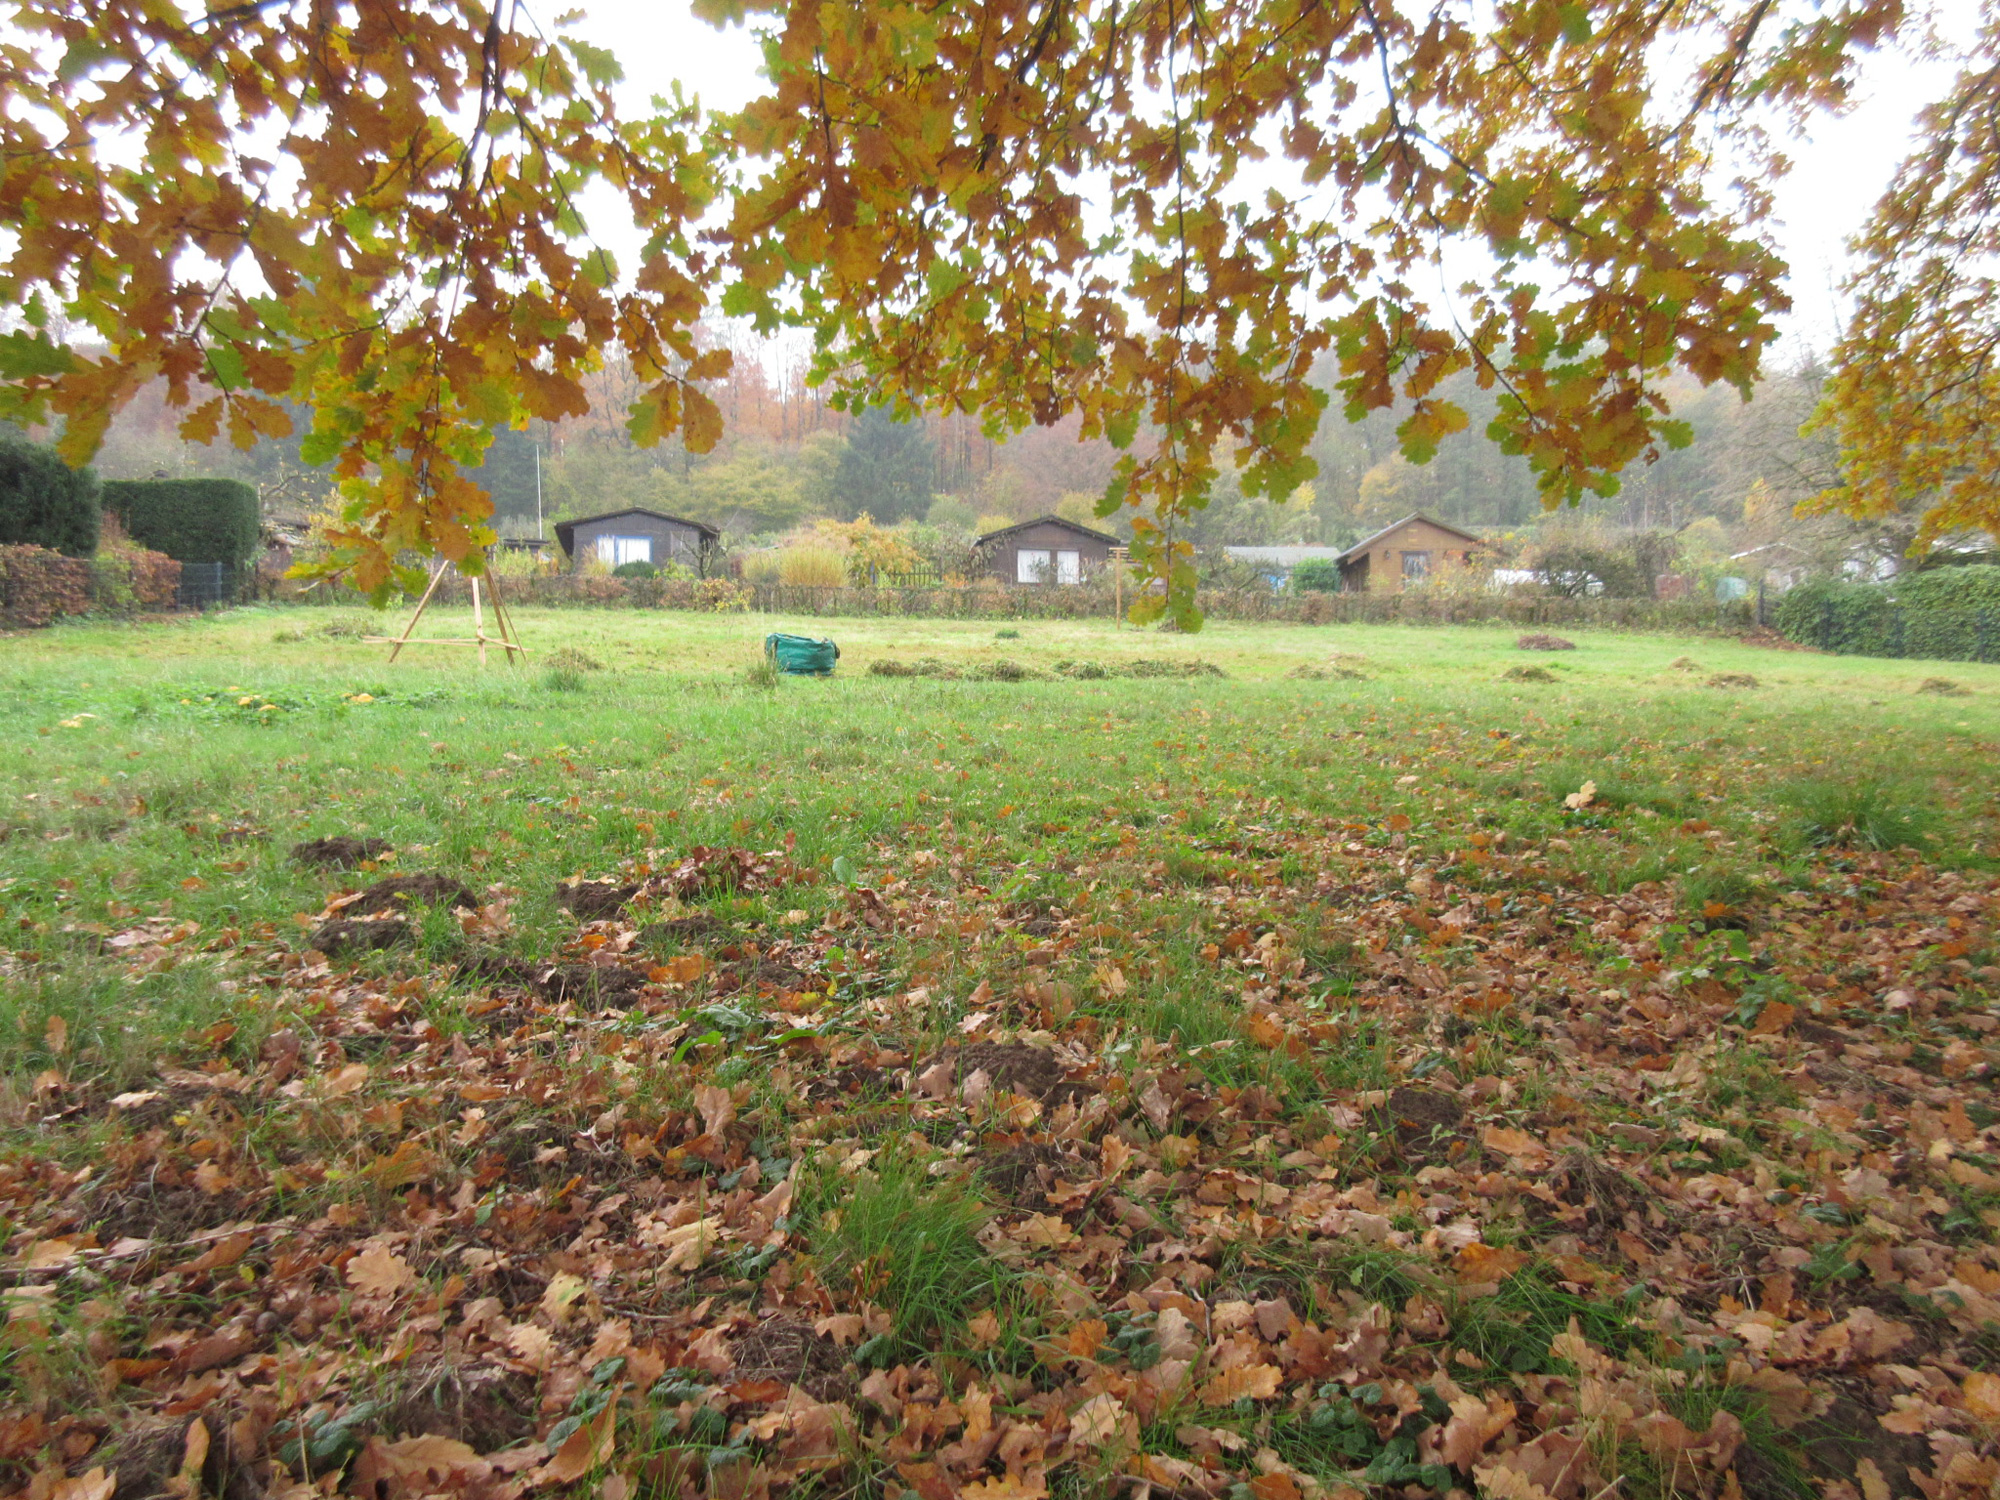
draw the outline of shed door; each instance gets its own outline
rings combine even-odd
[[[1032,549],[1025,548],[1017,550],[1017,582],[1035,584],[1048,582],[1051,570],[1051,552],[1047,549]]]
[[[1064,550],[1056,552],[1056,581],[1061,584],[1073,585],[1081,583],[1081,556],[1079,551]]]

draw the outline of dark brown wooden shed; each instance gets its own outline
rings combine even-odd
[[[1112,549],[1121,545],[1118,539],[1056,515],[1050,514],[985,534],[976,540],[982,568],[997,580],[1009,583],[1074,585],[1085,581],[1108,565]]]
[[[616,511],[557,523],[554,528],[558,542],[571,559],[572,567],[581,567],[587,559],[596,558],[613,567],[632,562],[646,562],[662,567],[673,564],[693,569],[704,577],[709,574],[721,534],[715,527],[635,506]]]

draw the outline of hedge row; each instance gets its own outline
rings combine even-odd
[[[115,516],[133,541],[184,563],[222,563],[234,568],[248,562],[259,551],[260,521],[259,497],[255,487],[241,481],[225,479],[169,479],[107,482],[102,486],[103,506]]]
[[[834,588],[745,584],[726,579],[619,578],[586,573],[501,578],[504,600],[520,606],[582,605],[700,610],[746,610],[806,617],[882,617],[1009,620],[1114,618],[1120,599],[1109,586],[1021,587],[986,581],[962,587],[904,588]],[[1504,591],[1414,590],[1402,593],[1303,594],[1203,590],[1198,602],[1206,619],[1313,624],[1358,623],[1464,624],[1495,623],[1526,627],[1547,626],[1697,632],[1746,630],[1754,623],[1749,601],[1720,605],[1708,599],[1675,600],[1539,597]],[[322,586],[307,592],[289,583],[275,594],[311,602],[351,604],[357,596]],[[437,599],[462,604],[469,599],[469,582],[453,576],[440,584]]]
[[[1879,585],[1831,579],[1810,581],[1789,591],[1778,603],[1772,617],[1777,628],[1790,639],[1836,653],[1943,660],[2000,661],[2000,566],[1939,568]]]
[[[46,625],[57,618],[86,612],[91,607],[94,570],[88,559],[66,557],[51,549],[29,545],[0,545],[0,623],[9,628],[32,628]]]
[[[51,448],[16,440],[0,440],[0,546],[25,546],[46,549],[75,558],[87,558],[97,547],[100,525],[100,489],[92,469],[71,469]]]

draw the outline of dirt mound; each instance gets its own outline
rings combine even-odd
[[[1503,680],[1551,683],[1558,680],[1554,674],[1544,667],[1523,665],[1509,668],[1503,675]]]
[[[1003,1150],[983,1159],[977,1168],[992,1194],[1017,1208],[1038,1212],[1047,1207],[1047,1192],[1064,1178],[1087,1179],[1091,1174],[1087,1163],[1066,1153],[1053,1143],[1031,1142]]]
[[[848,1392],[853,1382],[851,1360],[830,1337],[817,1333],[808,1322],[780,1316],[731,1341],[730,1348],[736,1376],[739,1381],[774,1380],[801,1387],[819,1401],[837,1400]]]
[[[550,670],[584,672],[602,670],[602,663],[583,652],[571,647],[562,647],[543,658],[543,665]]]
[[[446,906],[477,912],[479,904],[471,891],[460,881],[438,874],[416,874],[389,878],[366,888],[350,906],[357,911],[372,912],[388,909],[407,909],[413,905]]]
[[[1336,665],[1322,666],[1311,664],[1300,664],[1284,675],[1289,679],[1316,681],[1341,680],[1369,681],[1366,673],[1350,667]]]
[[[350,869],[365,861],[378,859],[393,847],[384,839],[335,836],[296,843],[289,853],[294,863],[310,867]]]
[[[557,883],[554,900],[557,906],[570,911],[583,921],[612,917],[629,901],[638,895],[642,888],[639,884],[624,884],[614,881],[592,881],[575,880]]]
[[[1564,651],[1576,649],[1575,643],[1565,638],[1551,634],[1531,633],[1518,638],[1515,645],[1517,649],[1536,651]]]
[[[1931,677],[1923,680],[1914,691],[1918,694],[1952,697],[1970,696],[1971,690],[1954,680],[1940,677]]]
[[[1754,689],[1760,686],[1758,679],[1749,674],[1737,673],[1721,673],[1709,676],[1705,685],[1712,688],[1727,689]]]
[[[1669,663],[1669,670],[1684,672],[1697,672],[1702,670],[1699,663],[1686,656],[1682,656]]]
[[[634,1002],[644,989],[646,978],[637,971],[620,967],[585,964],[566,964],[547,970],[535,983],[536,992],[546,1001],[554,1003],[570,1000],[589,1009],[600,1006],[620,1007]]]
[[[960,1085],[978,1073],[985,1072],[995,1092],[1011,1092],[1049,1103],[1067,1087],[1063,1068],[1050,1051],[1024,1044],[985,1042],[947,1048],[917,1066],[919,1075],[942,1063],[951,1066],[954,1083]]]
[[[1390,1093],[1388,1100],[1375,1117],[1376,1128],[1393,1133],[1397,1152],[1406,1162],[1427,1163],[1450,1155],[1455,1144],[1461,1141],[1466,1109],[1457,1098],[1440,1090],[1400,1085]]]
[[[459,963],[458,974],[460,978],[532,988],[538,985],[551,966],[547,964],[494,950],[484,950],[467,956]]]
[[[1212,663],[1195,659],[1177,660],[1138,658],[1117,667],[1117,675],[1135,678],[1169,678],[1226,677],[1226,673]]]
[[[646,925],[639,932],[640,941],[650,946],[680,945],[730,935],[735,931],[730,924],[708,912],[696,912],[689,915]]]
[[[398,919],[335,919],[323,923],[313,931],[308,940],[308,946],[332,958],[360,952],[379,951],[411,940],[413,933],[408,923]]]

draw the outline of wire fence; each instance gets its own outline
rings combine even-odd
[[[175,598],[176,607],[182,609],[203,609],[236,602],[238,595],[238,582],[235,569],[225,562],[208,563],[183,563]]]

